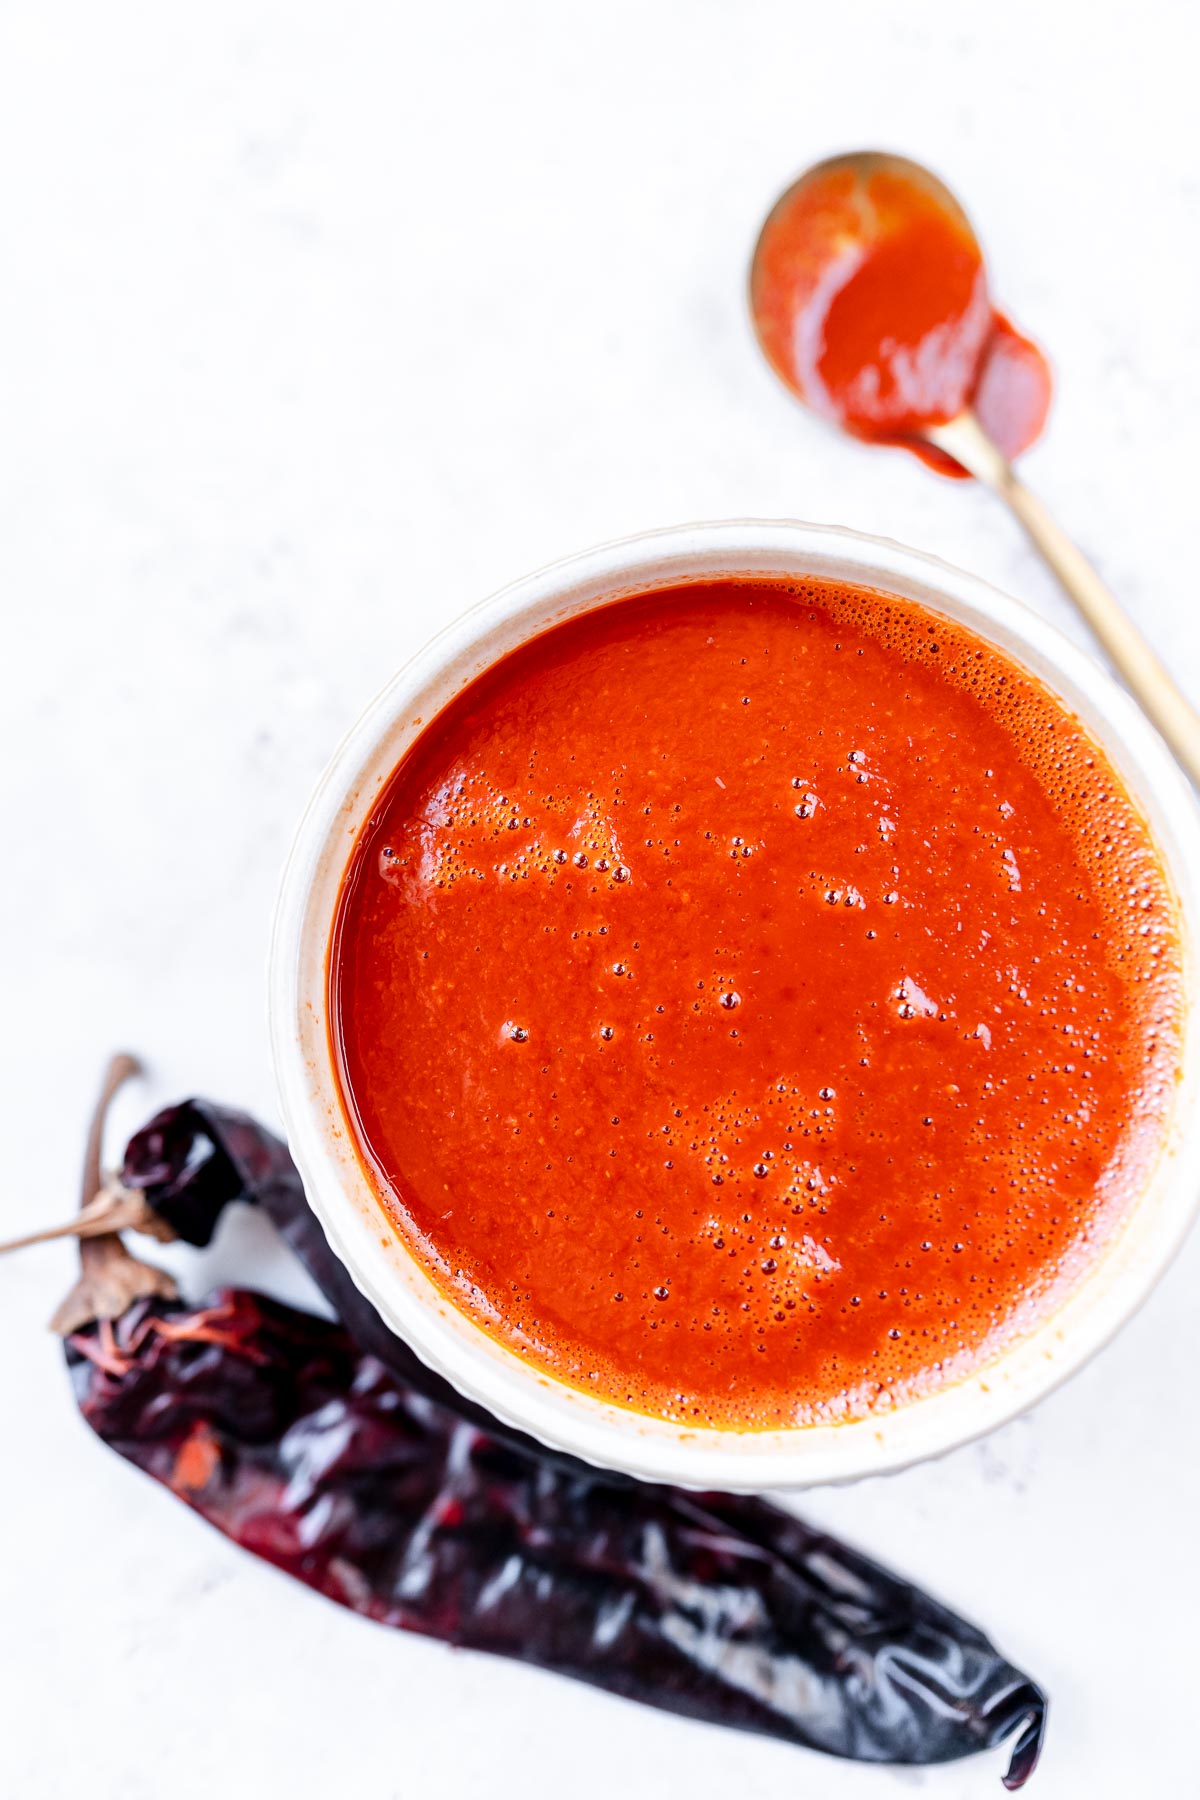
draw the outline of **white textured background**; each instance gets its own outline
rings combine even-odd
[[[136,1046],[153,1069],[119,1123],[192,1089],[272,1113],[263,1013],[263,959],[276,875],[308,790],[342,729],[403,656],[460,608],[528,568],[597,540],[676,520],[740,514],[805,516],[891,534],[985,574],[1070,625],[1051,584],[994,503],[894,455],[842,444],[798,413],[757,360],[742,308],[743,269],[762,210],[798,168],[834,149],[879,143],[931,160],[967,200],[990,252],[998,295],[1051,350],[1061,383],[1050,432],[1026,468],[1191,688],[1200,693],[1194,554],[1198,348],[1196,32],[1189,0],[1121,9],[1098,1],[813,5],[810,0],[466,0],[417,6],[398,0],[4,0],[0,5],[0,763],[4,1229],[50,1221],[73,1207],[83,1120],[107,1049]],[[920,1774],[861,1769],[662,1717],[558,1681],[370,1628],[250,1561],[97,1446],[77,1420],[44,1320],[70,1278],[72,1252],[55,1246],[0,1266],[0,1795],[20,1800],[475,1796],[861,1800],[998,1794],[999,1757]],[[1035,1415],[933,1467],[804,1500],[804,1507],[976,1616],[1054,1695],[1041,1800],[1195,1795],[1195,1620],[1200,1616],[1197,1239],[1119,1343]],[[189,1277],[249,1272],[286,1286],[287,1266],[245,1221]]]

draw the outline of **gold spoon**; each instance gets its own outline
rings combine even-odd
[[[968,406],[952,419],[921,425],[913,434],[947,454],[1005,502],[1092,631],[1118,673],[1194,783],[1200,787],[1200,718],[1157,656],[1095,570],[1018,475]],[[801,182],[835,168],[856,171],[865,180],[883,169],[930,192],[956,221],[971,244],[978,248],[970,223],[956,199],[931,171],[902,157],[876,152],[857,152],[816,166]],[[751,312],[761,345],[766,348],[763,321],[754,302],[753,280]],[[804,402],[805,397],[790,380],[788,388]]]

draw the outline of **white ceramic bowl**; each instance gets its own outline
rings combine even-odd
[[[762,1490],[854,1479],[944,1452],[1024,1411],[1083,1364],[1139,1306],[1176,1251],[1196,1211],[1200,1179],[1200,976],[1200,821],[1193,795],[1153,729],[1107,674],[1048,623],[989,585],[931,557],[849,531],[788,523],[737,522],[680,527],[602,546],[519,580],[454,622],[406,664],[353,727],[334,756],[300,826],[282,883],[271,949],[269,1007],[273,1057],[289,1142],[313,1206],[337,1254],[388,1324],[459,1390],[544,1442],[635,1475],[691,1486]],[[1186,964],[1187,1016],[1182,1079],[1164,1150],[1153,1176],[1120,1232],[1079,1287],[1046,1323],[979,1373],[881,1416],[844,1424],[750,1433],[686,1428],[627,1411],[559,1383],[493,1340],[442,1295],[391,1228],[361,1169],[339,1098],[327,1033],[326,956],[339,885],[355,840],[379,791],[420,728],[488,664],[549,626],[627,592],[693,579],[759,573],[824,576],[897,593],[966,624],[1037,674],[1092,729],[1145,812],[1181,906]]]

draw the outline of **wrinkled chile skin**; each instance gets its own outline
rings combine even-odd
[[[503,1428],[432,1374],[389,1332],[330,1252],[285,1146],[245,1115],[193,1100],[163,1111],[129,1142],[122,1175],[188,1243],[207,1244],[227,1203],[239,1200],[263,1206],[347,1324],[338,1326],[240,1289],[220,1292],[203,1308],[140,1300],[113,1327],[93,1326],[71,1338],[66,1351],[83,1416],[109,1445],[172,1490],[229,1537],[335,1600],[381,1622],[533,1663],[652,1705],[860,1760],[920,1764],[952,1760],[1018,1735],[1004,1785],[1019,1788],[1034,1770],[1045,1729],[1046,1696],[972,1625],[861,1555],[759,1499],[690,1494],[609,1477]]]

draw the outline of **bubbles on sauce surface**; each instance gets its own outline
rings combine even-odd
[[[859,1416],[956,1380],[1044,1315],[1108,1238],[1156,1148],[1174,1082],[1181,1000],[1174,905],[1143,825],[1098,751],[1030,678],[973,637],[901,600],[815,584],[728,584],[622,603],[548,636],[462,697],[426,733],[381,800],[343,904],[337,1001],[342,1067],[394,1216],[468,1312],[547,1370],[663,1416],[753,1426]]]

